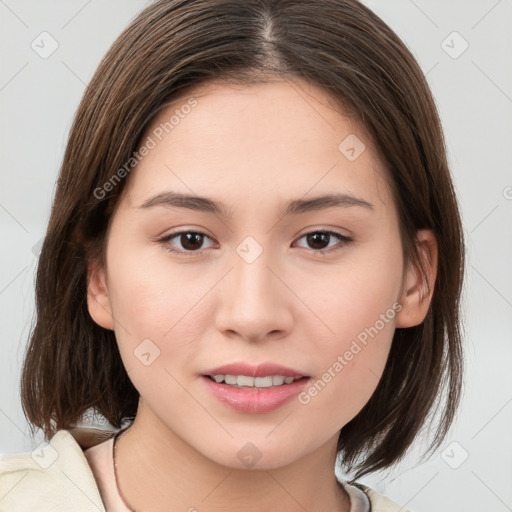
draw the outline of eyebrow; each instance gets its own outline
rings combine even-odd
[[[156,206],[174,207],[184,208],[202,212],[211,213],[228,218],[232,218],[232,211],[226,207],[223,203],[215,201],[209,198],[178,193],[171,191],[168,191],[157,194],[147,200],[138,207],[144,209]],[[316,211],[333,207],[361,207],[373,210],[373,205],[364,199],[349,194],[341,193],[336,194],[329,194],[307,199],[298,199],[290,201],[285,209],[280,212],[282,216],[295,215]]]

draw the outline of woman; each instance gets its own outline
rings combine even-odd
[[[441,403],[442,411],[431,450],[438,448],[453,420],[461,392],[462,359],[459,326],[459,301],[463,270],[463,236],[437,111],[423,73],[406,47],[383,21],[357,1],[191,1],[159,0],[143,10],[111,47],[85,92],[71,130],[39,264],[36,290],[38,319],[27,350],[22,379],[22,404],[32,426],[43,429],[50,442],[43,450],[1,458],[0,484],[6,489],[5,510],[59,510],[223,510],[399,510],[398,505],[356,481],[365,474],[392,466],[404,455],[432,411]],[[108,420],[113,429],[94,439],[75,427],[91,408]],[[352,479],[341,483],[333,473],[337,457]],[[449,402],[441,402],[442,390],[449,392]]]

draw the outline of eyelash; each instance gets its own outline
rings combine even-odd
[[[327,250],[323,249],[318,250],[312,249],[316,256],[326,256],[341,250],[353,241],[352,238],[334,231],[324,230],[314,230],[303,235],[297,240],[299,240],[309,235],[316,234],[332,235],[342,241],[334,249],[332,248]],[[170,234],[159,240],[159,242],[166,246],[166,250],[172,253],[188,256],[194,256],[201,253],[203,251],[181,251],[169,247],[169,242],[173,239],[185,234],[194,234],[210,238],[207,234],[200,231],[189,230],[182,231]]]

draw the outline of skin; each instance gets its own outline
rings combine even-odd
[[[431,262],[424,277],[416,266],[404,265],[397,214],[384,168],[368,136],[353,120],[343,115],[323,90],[301,81],[285,80],[243,87],[212,82],[188,94],[199,102],[132,171],[108,230],[105,267],[93,262],[89,269],[89,310],[94,320],[105,328],[114,329],[124,364],[141,397],[135,423],[118,441],[118,475],[121,492],[133,508],[148,510],[268,511],[349,511],[349,496],[336,484],[334,469],[338,431],[362,409],[373,393],[384,370],[395,327],[409,327],[423,322],[431,299],[425,281],[433,287],[437,265],[437,244],[431,231],[418,231],[418,246]],[[277,362],[318,380],[351,345],[352,341],[397,302],[402,308],[306,406],[295,399],[268,414],[240,414],[218,401],[206,389],[201,377],[206,369],[230,362]],[[225,204],[233,217],[163,205],[140,208],[147,199],[168,190],[212,198]],[[283,217],[280,213],[290,200],[326,194],[335,191],[355,195],[374,207],[353,206],[335,207]],[[349,134],[355,134],[366,146],[356,161],[349,160],[337,147]],[[147,367],[133,354],[139,343],[148,338],[160,349],[160,355]],[[247,236],[253,237],[263,252],[250,264],[235,251]],[[250,469],[236,456],[248,441],[256,446],[262,458]],[[346,245],[334,236],[316,244],[303,235],[323,229],[335,231],[354,240]],[[182,230],[204,232],[207,236],[189,246],[184,236],[161,242],[160,238]],[[178,107],[165,109],[148,130],[147,136]],[[169,253],[170,249],[196,251],[192,256]],[[321,257],[318,253],[338,246],[340,250]]]

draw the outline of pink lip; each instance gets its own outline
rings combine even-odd
[[[224,375],[242,375],[254,377],[262,377],[272,375],[280,375],[286,377],[295,377],[297,378],[307,376],[299,371],[292,369],[273,363],[262,363],[255,366],[242,362],[223,365],[212,369],[206,370],[202,375],[210,375],[212,376],[221,374]]]
[[[282,406],[300,393],[304,388],[310,379],[306,378],[301,379],[289,384],[268,388],[235,387],[222,383],[217,383],[206,376],[201,377],[207,388],[218,400],[239,412],[256,414],[270,412]]]

